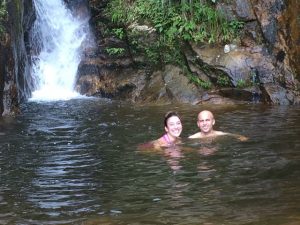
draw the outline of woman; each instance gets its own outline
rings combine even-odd
[[[164,118],[164,124],[165,134],[161,137],[158,139],[138,146],[139,149],[145,151],[153,152],[154,148],[156,150],[158,150],[154,152],[162,153],[167,159],[167,161],[171,168],[175,171],[179,170],[181,167],[179,164],[179,159],[183,157],[182,153],[180,148],[176,145],[181,143],[181,138],[179,137],[182,131],[182,124],[179,115],[175,112],[171,111],[166,114]]]
[[[181,141],[180,137],[179,137],[182,131],[182,124],[179,115],[175,112],[171,111],[167,113],[164,118],[164,125],[165,133],[163,136],[156,140],[152,142],[154,147],[155,148],[166,147],[170,147],[180,143]]]

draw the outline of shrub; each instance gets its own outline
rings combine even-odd
[[[5,0],[1,0],[0,7],[0,36],[5,30],[4,25],[3,25],[7,17],[6,1]]]
[[[207,81],[204,81],[197,76],[193,75],[194,74],[189,74],[188,77],[192,83],[193,83],[205,89],[211,89],[212,85],[211,82]]]
[[[221,75],[219,76],[218,76],[217,80],[217,84],[221,86],[222,87],[226,87],[230,86],[231,83],[229,77],[225,75]]]
[[[125,50],[124,48],[107,48],[105,49],[108,54],[111,55],[115,55],[119,56],[124,54]]]

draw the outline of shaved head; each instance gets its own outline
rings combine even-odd
[[[201,131],[202,135],[210,135],[213,131],[213,126],[215,123],[214,117],[212,113],[213,112],[211,112],[207,110],[202,110],[198,115],[198,119],[197,124]]]
[[[188,137],[191,138],[199,138],[214,137],[222,135],[232,135],[234,134],[226,133],[221,131],[217,131],[213,129],[214,124],[215,126],[215,121],[214,116],[212,112],[208,110],[202,110],[198,115],[197,126],[199,127],[200,131]],[[243,136],[239,135],[233,135],[235,136],[239,136],[237,137],[241,140],[247,140],[247,138]]]
[[[213,120],[214,120],[214,118],[213,113],[207,110],[205,110],[201,111],[198,115],[198,120],[201,120],[203,118],[207,118],[207,117]]]

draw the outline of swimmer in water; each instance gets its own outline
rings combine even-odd
[[[181,140],[180,135],[182,131],[182,124],[179,115],[175,112],[171,111],[167,113],[166,114],[164,118],[164,125],[165,133],[163,136],[156,140],[152,142],[154,148],[166,147],[170,147],[175,145],[181,143]]]
[[[213,138],[219,136],[228,135],[233,136],[237,138],[242,141],[244,141],[248,140],[248,138],[244,136],[236,134],[226,133],[227,132],[218,131],[214,130],[213,127],[215,123],[215,121],[213,113],[207,110],[203,110],[205,111],[201,111],[198,115],[197,126],[199,127],[200,131],[188,137],[192,139],[198,138],[202,139],[207,138]]]

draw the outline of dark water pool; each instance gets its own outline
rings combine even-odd
[[[300,225],[300,107],[293,107],[249,105],[237,106],[216,106],[207,108],[214,111],[217,120],[216,129],[245,135],[250,139],[244,143],[233,138],[225,137],[206,143],[186,141],[185,145],[174,154],[162,154],[155,152],[140,152],[136,145],[157,138],[163,133],[162,118],[166,111],[175,109],[181,114],[184,126],[183,138],[197,131],[196,115],[204,106],[137,106],[97,99],[81,99],[61,102],[43,103],[28,102],[23,107],[23,114],[14,118],[1,118],[0,126],[0,224],[98,224],[113,225],[117,224],[148,225],[244,225]]]

